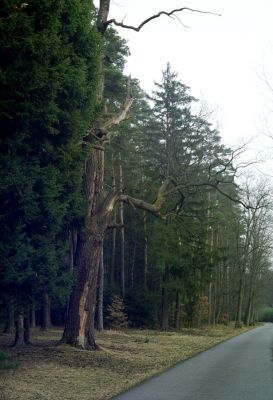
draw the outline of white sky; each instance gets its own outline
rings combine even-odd
[[[118,29],[121,36],[127,39],[131,54],[126,68],[126,72],[139,79],[144,90],[151,92],[154,80],[160,81],[162,71],[168,61],[178,74],[183,83],[191,87],[192,94],[205,101],[210,109],[217,109],[216,118],[219,122],[221,135],[228,145],[234,144],[241,138],[247,139],[254,136],[263,129],[263,120],[270,115],[268,108],[273,106],[267,97],[271,96],[264,83],[263,75],[264,71],[273,88],[273,0],[120,0],[112,0],[110,17],[131,25],[136,25],[151,15],[163,10],[167,11],[185,6],[201,10],[219,13],[221,17],[199,14],[186,11],[177,14],[181,21],[162,16],[146,25],[139,33],[123,29]],[[261,135],[251,146],[262,152],[264,145],[268,148],[271,144]]]

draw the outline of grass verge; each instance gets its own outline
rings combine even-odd
[[[217,326],[198,329],[186,329],[179,332],[164,332],[145,330],[106,331],[97,335],[97,341],[102,350],[94,352],[79,350],[62,344],[58,344],[62,331],[57,329],[53,329],[46,333],[36,332],[33,339],[33,345],[18,349],[10,349],[11,356],[19,363],[19,368],[0,370],[0,400],[3,392],[3,399],[18,400],[107,400],[122,391],[147,378],[165,370],[171,366],[211,347],[222,341],[244,332],[248,329],[235,330],[232,326]],[[2,335],[0,342],[3,346],[8,344],[9,338]]]

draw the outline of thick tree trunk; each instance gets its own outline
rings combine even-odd
[[[104,168],[104,153],[103,148],[93,149],[89,160],[87,161],[86,166],[85,184],[84,188],[86,197],[89,202],[89,208],[88,212],[89,222],[84,232],[78,235],[77,249],[75,257],[74,280],[74,284],[69,300],[67,316],[63,337],[63,341],[71,345],[85,349],[95,349],[98,347],[95,342],[94,333],[94,319],[96,300],[96,295],[98,272],[103,250],[103,242],[107,228],[110,223],[115,205],[118,198],[117,194],[111,191],[105,196],[103,190]]]
[[[91,332],[94,322],[95,291],[96,292],[98,270],[101,259],[103,238],[106,230],[102,227],[101,228],[95,226],[91,232],[82,233],[79,237],[76,255],[75,281],[69,301],[68,312],[63,339],[64,342],[84,349],[89,348],[95,349],[94,332]]]

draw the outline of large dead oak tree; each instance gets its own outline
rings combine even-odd
[[[104,188],[104,147],[111,135],[111,129],[125,119],[133,100],[130,88],[130,83],[128,83],[127,95],[122,108],[118,114],[110,118],[100,116],[95,120],[87,133],[86,141],[92,144],[92,149],[85,164],[84,181],[84,192],[88,205],[86,226],[78,235],[74,260],[74,282],[69,301],[66,323],[63,338],[63,342],[85,349],[93,349],[97,348],[94,336],[94,315],[95,309],[97,280],[102,251],[103,241],[107,227],[112,224],[113,211],[117,203],[121,201],[155,214],[159,215],[162,207],[165,202],[168,190],[172,184],[171,180],[166,180],[159,189],[157,197],[153,204],[128,196],[113,188],[106,192]],[[108,20],[110,0],[101,0],[98,12],[97,23],[98,32],[103,36],[107,28],[111,24],[138,31],[150,21],[163,15],[172,16],[179,12],[188,10],[194,12],[209,13],[202,11],[196,10],[185,7],[167,12],[163,11],[146,19],[138,27],[122,24],[113,19]],[[100,75],[97,96],[98,103],[103,105],[104,89],[104,70],[103,61],[105,56],[101,53],[100,62]]]

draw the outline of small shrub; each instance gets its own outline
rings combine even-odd
[[[228,314],[222,313],[221,313],[219,317],[218,323],[220,324],[224,324],[224,325],[228,326],[229,322]]]
[[[128,319],[127,315],[124,310],[125,310],[125,308],[123,300],[120,296],[115,295],[112,299],[112,303],[108,306],[107,311],[108,311],[108,315],[107,319],[110,326],[114,328],[124,328],[128,327]]]

